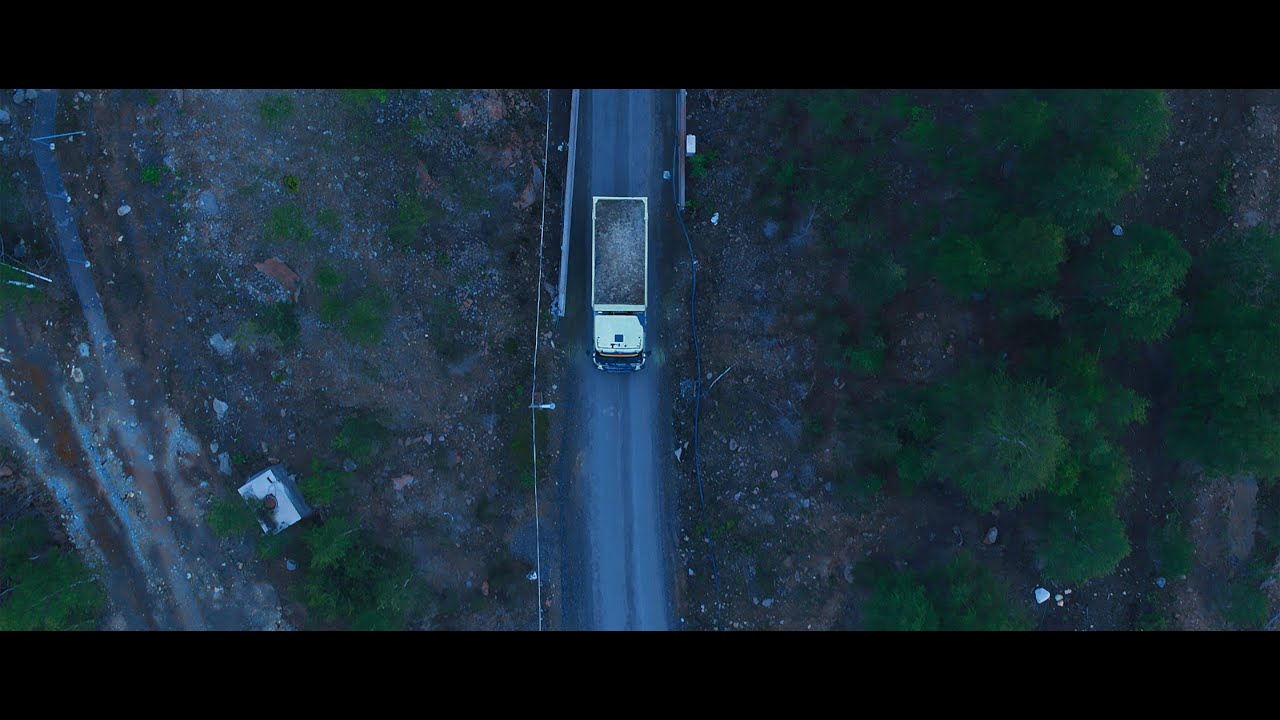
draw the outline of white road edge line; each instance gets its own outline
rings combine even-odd
[[[538,485],[536,427],[537,410],[535,406],[537,376],[536,371],[539,342],[543,262],[543,242],[545,234],[546,200],[548,178],[547,174],[549,150],[549,130],[551,110],[551,89],[546,90],[546,131],[544,143],[543,190],[540,230],[537,283],[534,288],[537,301],[535,324],[533,367],[533,379],[531,383],[530,409],[531,415],[531,440],[533,460],[533,483],[535,511],[535,533],[536,543],[535,568],[537,591],[538,630],[542,631],[543,619],[543,604],[541,591],[543,579],[540,563],[540,522],[538,498]]]

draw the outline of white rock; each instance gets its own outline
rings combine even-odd
[[[998,538],[998,529],[995,527],[991,527],[988,531],[984,539],[984,543],[990,545],[996,543]]]
[[[213,408],[219,420],[223,419],[229,408],[228,404],[218,399],[213,399]]]
[[[718,225],[719,218],[719,214],[717,211],[712,217],[710,222],[714,225]]]
[[[1036,603],[1041,604],[1050,598],[1051,594],[1047,589],[1041,588],[1036,588],[1035,593]]]
[[[1064,599],[1064,598],[1063,594],[1056,594],[1054,597],[1055,601],[1061,604]]]
[[[675,456],[678,462],[679,460],[680,462],[682,452],[682,448],[677,448],[675,451]]]
[[[73,367],[71,371],[71,376],[74,382],[79,383],[83,383],[85,379],[82,369],[77,367]]]
[[[125,216],[131,212],[131,208],[128,204],[123,204],[119,207],[117,212],[119,216]]]

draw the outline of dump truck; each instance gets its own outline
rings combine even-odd
[[[639,370],[644,364],[647,354],[645,346],[645,315],[647,304],[647,274],[648,228],[647,197],[593,197],[592,216],[592,279],[593,343],[592,358],[597,368],[611,372],[629,372]]]

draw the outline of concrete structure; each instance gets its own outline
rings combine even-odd
[[[239,493],[244,500],[264,503],[273,521],[274,527],[269,527],[263,516],[259,514],[259,523],[265,533],[275,534],[298,522],[312,512],[282,464],[277,464],[259,472],[239,489]]]

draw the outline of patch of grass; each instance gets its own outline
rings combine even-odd
[[[10,313],[23,310],[44,297],[45,293],[44,283],[34,279],[15,269],[4,265],[0,265],[0,309]]]
[[[1230,216],[1232,210],[1229,193],[1229,186],[1233,167],[1232,163],[1228,161],[1221,166],[1215,186],[1215,191],[1213,200],[1215,208],[1225,215]]]
[[[148,90],[144,93],[143,98],[144,102],[150,107],[158,106],[159,98],[158,94],[153,90]]]
[[[283,177],[282,182],[284,189],[291,194],[296,194],[300,188],[300,180],[294,175],[290,174]]]
[[[143,167],[140,174],[142,183],[151,185],[158,184],[168,171],[167,166],[150,164]]]
[[[305,244],[310,241],[312,234],[303,217],[302,209],[298,205],[291,204],[278,206],[272,209],[267,227],[264,236],[269,241],[286,240]]]
[[[210,529],[220,538],[239,537],[261,529],[253,511],[240,495],[234,494],[230,497],[219,497],[214,499],[206,512],[205,520]]]
[[[430,221],[432,214],[426,204],[416,194],[408,194],[397,197],[397,215],[396,219],[389,228],[388,235],[397,246],[403,249],[411,249],[421,237],[422,227]]]
[[[342,225],[340,217],[336,210],[329,208],[325,208],[320,210],[316,217],[316,224],[320,227],[332,233],[336,234],[341,231]]]
[[[275,130],[284,124],[295,112],[295,106],[291,97],[286,94],[281,93],[268,96],[260,102],[258,108],[259,116],[263,123],[268,129]]]

